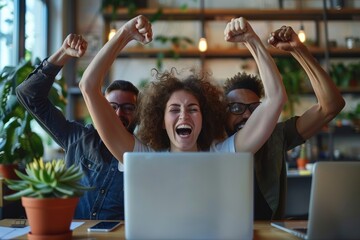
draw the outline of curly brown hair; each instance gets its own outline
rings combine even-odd
[[[222,140],[226,136],[224,131],[226,107],[222,88],[210,82],[209,74],[201,72],[197,73],[192,70],[192,74],[182,79],[177,77],[179,74],[175,67],[168,71],[160,72],[153,68],[155,80],[150,82],[144,90],[139,105],[139,115],[140,123],[137,136],[141,139],[140,140],[147,144],[153,149],[158,151],[170,148],[170,141],[166,131],[163,127],[166,104],[174,92],[180,90],[184,90],[194,95],[199,102],[202,115],[202,128],[197,141],[198,146],[200,150],[204,151],[208,150],[211,144],[215,140]]]

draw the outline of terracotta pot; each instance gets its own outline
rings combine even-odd
[[[19,179],[14,170],[19,168],[17,164],[0,164],[0,174],[3,178],[12,179]]]
[[[29,239],[38,239],[36,240],[45,239],[67,239],[71,239],[72,234],[70,228],[71,223],[73,218],[76,206],[80,198],[47,198],[41,199],[25,197],[22,197],[22,205],[24,206],[31,231],[28,235]]]
[[[30,232],[27,236],[28,240],[65,240],[72,239],[72,231],[70,231],[68,232],[63,234],[51,235],[35,235]]]

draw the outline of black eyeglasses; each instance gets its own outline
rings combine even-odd
[[[251,113],[259,106],[261,102],[256,102],[248,104],[240,103],[238,102],[228,103],[228,110],[232,113],[236,115],[240,115],[243,114],[248,108]]]
[[[116,111],[119,109],[126,114],[129,114],[134,112],[136,107],[135,106],[135,105],[130,103],[118,104],[114,102],[110,102],[111,107]]]

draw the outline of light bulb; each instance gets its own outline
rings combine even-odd
[[[302,24],[300,27],[300,31],[298,33],[299,40],[302,42],[305,42],[306,40],[306,35],[304,30],[304,26]]]
[[[108,36],[108,40],[110,40],[116,33],[116,29],[114,28],[112,28],[109,33]]]
[[[200,38],[198,46],[199,51],[201,52],[205,52],[207,49],[207,42],[206,38],[202,37],[203,38]]]

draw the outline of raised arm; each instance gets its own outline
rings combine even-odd
[[[67,120],[63,114],[64,113],[54,105],[49,98],[49,94],[54,83],[56,76],[62,68],[71,58],[83,56],[87,48],[87,42],[83,39],[81,35],[69,34],[64,41],[60,48],[48,58],[42,61],[40,65],[30,74],[27,77],[21,84],[17,86],[16,91],[17,99],[45,130],[62,148],[67,149],[71,141],[69,135],[82,134],[83,126]]]
[[[231,42],[243,42],[253,56],[257,64],[262,82],[263,82],[265,95],[260,105],[251,115],[244,127],[236,133],[235,142],[236,151],[248,151],[255,153],[265,142],[271,134],[277,123],[281,112],[287,99],[286,91],[283,85],[281,76],[274,61],[265,47],[246,19],[242,17],[236,19],[232,19],[227,25],[224,32],[225,40]]]
[[[318,102],[305,111],[299,118],[296,124],[298,132],[304,139],[308,139],[318,132],[322,127],[330,121],[343,109],[345,102],[336,86],[330,77],[311,54],[307,48],[299,39],[297,35],[291,27],[287,26],[284,26],[272,33],[268,41],[274,47],[290,52],[293,57],[298,61],[308,75],[316,97]]]
[[[152,40],[152,32],[151,25],[145,17],[141,16],[137,16],[126,23],[118,30],[114,37],[105,44],[91,62],[85,71],[79,85],[89,112],[100,136],[110,151],[122,163],[123,153],[129,151],[133,151],[135,141],[133,135],[129,133],[115,113],[110,105],[101,92],[101,87],[105,76],[116,58],[120,52],[130,41],[135,40],[141,43],[146,44]]]
[[[64,66],[70,59],[74,57],[78,58],[82,57],[85,53],[87,48],[87,43],[83,38],[81,35],[73,34],[69,34],[64,41],[61,47],[53,54],[48,58],[48,62],[58,66]]]

